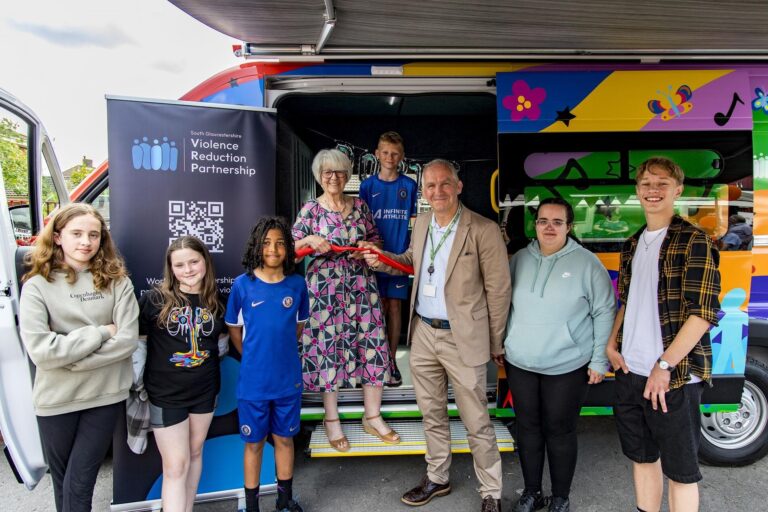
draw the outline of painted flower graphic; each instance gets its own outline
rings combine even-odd
[[[768,96],[764,90],[760,88],[756,88],[755,91],[756,98],[753,100],[752,105],[753,110],[757,111],[762,110],[766,113],[768,113]]]
[[[546,93],[545,89],[538,87],[531,89],[529,85],[523,80],[516,80],[512,85],[512,94],[503,98],[502,102],[503,106],[511,112],[511,119],[514,121],[519,121],[526,117],[531,120],[535,120],[539,119],[541,112],[539,105],[546,99]]]

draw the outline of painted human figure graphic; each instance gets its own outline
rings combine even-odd
[[[142,148],[139,144],[139,138],[134,139],[132,149],[132,162],[133,168],[137,170],[141,169],[143,161],[143,152]]]
[[[161,145],[159,143],[158,139],[154,139],[153,144],[151,148],[151,170],[158,170],[162,167],[163,161],[163,154]]]
[[[150,160],[150,151],[151,147],[148,143],[148,137],[142,137],[142,143],[138,144],[142,152],[142,168],[148,171],[151,167]]]
[[[169,167],[171,171],[176,171],[177,167],[178,159],[178,153],[179,151],[176,145],[175,141],[170,141],[170,148],[169,153],[170,157]]]
[[[720,320],[718,326],[713,327],[710,334],[712,340],[713,374],[743,374],[745,370],[747,339],[744,328],[748,325],[748,314],[740,309],[746,298],[746,291],[741,288],[736,288],[729,291],[722,300],[722,310],[724,315]]]
[[[210,355],[210,350],[199,350],[198,341],[200,335],[207,336],[213,331],[215,319],[206,308],[193,308],[189,306],[181,308],[174,308],[171,312],[168,322],[168,332],[173,335],[180,333],[188,338],[189,348],[188,352],[175,352],[170,360],[177,366],[190,368],[200,366]]]
[[[171,147],[166,136],[162,138],[163,141],[161,145],[161,151],[162,155],[161,164],[161,170],[165,171],[169,170],[170,164],[170,155]]]

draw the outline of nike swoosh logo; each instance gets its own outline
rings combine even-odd
[[[402,288],[406,285],[399,284],[401,285],[395,285],[395,288]]]
[[[261,301],[257,302],[252,302],[252,307],[256,307],[262,304],[263,302],[264,304],[264,301]]]
[[[376,197],[382,193],[374,193],[373,192],[372,197]]]
[[[295,431],[298,427],[294,427],[296,426],[292,427],[289,427],[289,431],[291,432]]]

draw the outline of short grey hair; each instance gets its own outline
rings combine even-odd
[[[429,167],[436,166],[442,166],[450,170],[454,178],[457,182],[460,181],[458,170],[455,165],[451,162],[445,159],[438,158],[432,160],[425,164],[422,168],[422,173],[426,172]]]
[[[316,181],[321,185],[321,172],[325,167],[331,170],[345,170],[347,173],[347,179],[349,179],[352,171],[352,163],[346,155],[337,149],[323,149],[317,153],[312,163],[312,171]]]

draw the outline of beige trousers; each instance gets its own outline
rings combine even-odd
[[[461,419],[468,432],[468,439],[481,496],[491,496],[496,499],[501,499],[502,479],[501,458],[487,408],[486,387],[486,366],[469,367],[463,364],[460,358],[450,330],[433,328],[415,317],[410,358],[410,366],[417,402],[422,414],[427,448],[426,453],[427,475],[434,483],[443,484],[449,482],[449,470],[451,462],[451,439],[447,406],[447,387],[450,380]]]

